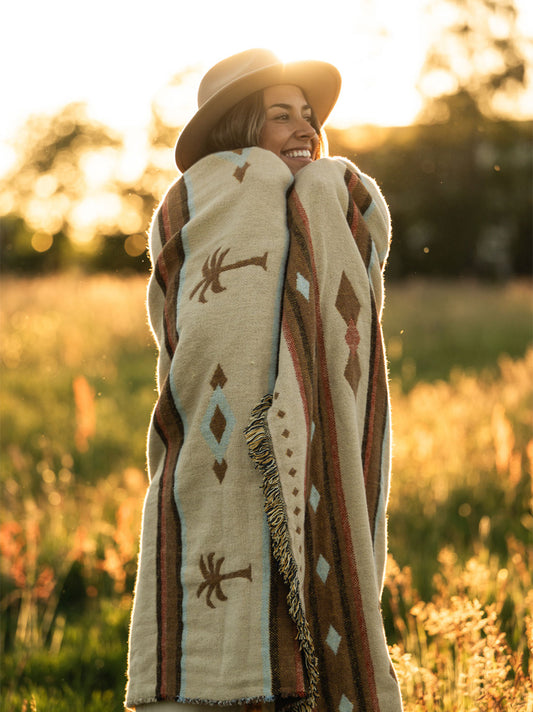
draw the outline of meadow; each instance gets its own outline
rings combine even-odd
[[[389,557],[383,603],[386,630],[407,712],[533,711],[532,473],[533,469],[533,287],[520,281],[503,284],[412,281],[388,286],[384,324],[390,367],[394,433],[393,479],[389,512]],[[142,503],[147,482],[144,460],[145,435],[155,396],[155,350],[144,312],[145,277],[83,276],[75,273],[31,279],[3,278],[0,297],[1,430],[0,577],[0,712],[118,712],[123,709],[127,636]]]

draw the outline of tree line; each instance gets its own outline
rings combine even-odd
[[[532,42],[518,34],[516,9],[513,0],[436,0],[449,11],[437,42],[430,50],[421,73],[419,88],[424,97],[424,108],[414,125],[400,128],[358,127],[342,131],[334,128],[327,129],[331,155],[346,155],[364,171],[376,178],[389,202],[393,221],[393,243],[388,266],[389,276],[399,278],[416,275],[507,277],[532,273],[532,227],[533,121],[516,121],[508,107],[528,87],[528,54],[533,53]],[[76,267],[88,270],[147,271],[146,234],[154,209],[172,180],[177,177],[172,148],[180,128],[169,116],[168,105],[179,105],[179,89],[189,77],[185,71],[172,78],[162,95],[155,99],[141,160],[131,162],[134,155],[120,136],[90,118],[83,103],[68,104],[55,116],[31,116],[15,138],[16,166],[0,180],[0,269],[4,272],[41,272]]]

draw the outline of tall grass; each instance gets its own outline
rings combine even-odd
[[[155,351],[144,315],[145,280],[68,275],[31,280],[4,280],[1,297],[2,410],[0,463],[3,492],[0,527],[0,637],[1,669],[0,710],[68,712],[122,709],[128,620],[136,562],[141,507],[146,484],[143,447],[154,396]],[[389,517],[390,552],[383,603],[386,630],[403,692],[406,711],[532,710],[532,580],[532,376],[531,289],[522,283],[491,287],[472,284],[416,284],[389,286],[384,326],[391,365],[394,432],[394,465]]]

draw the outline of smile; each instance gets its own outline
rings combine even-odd
[[[300,149],[298,150],[291,150],[283,152],[283,155],[289,158],[302,158],[311,159],[311,151],[307,149]]]

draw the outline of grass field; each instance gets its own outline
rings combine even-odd
[[[533,389],[532,288],[522,282],[505,285],[415,282],[388,286],[384,323],[390,365],[394,431],[394,457],[389,526],[390,555],[383,604],[388,639],[402,687],[406,712],[433,711],[533,710],[531,643],[533,639],[532,549]],[[122,710],[127,634],[141,507],[145,489],[144,446],[149,415],[155,399],[155,351],[144,314],[145,278],[83,277],[72,274],[28,280],[4,278],[1,290],[1,445],[0,596],[1,712],[89,712]]]

